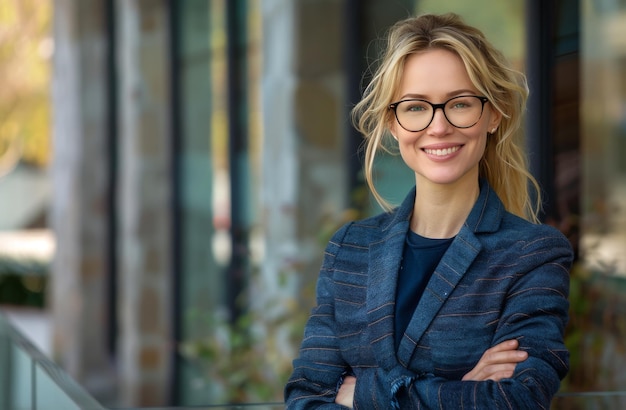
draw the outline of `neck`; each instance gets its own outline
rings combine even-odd
[[[459,232],[476,201],[479,194],[479,185],[476,179],[474,184],[466,182],[457,184],[434,184],[429,182],[419,181],[416,185],[416,198],[410,224],[412,231],[424,237],[431,238],[452,238]]]

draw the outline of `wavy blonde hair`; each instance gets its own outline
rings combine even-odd
[[[503,55],[489,43],[481,31],[464,23],[458,15],[451,13],[442,15],[424,15],[403,20],[392,26],[388,34],[386,46],[379,65],[361,100],[352,111],[353,124],[365,136],[365,178],[372,193],[381,206],[389,211],[390,206],[375,189],[373,177],[374,160],[379,150],[390,151],[385,141],[389,136],[389,126],[394,119],[390,106],[400,85],[406,60],[410,55],[434,48],[446,49],[455,53],[461,58],[472,82],[479,92],[488,98],[491,105],[503,116],[495,134],[489,134],[484,155],[479,164],[479,176],[486,179],[499,196],[508,211],[533,222],[537,222],[541,202],[539,185],[528,169],[524,146],[524,137],[521,128],[528,90],[525,76],[511,67]],[[530,188],[535,191],[534,201],[530,195]]]

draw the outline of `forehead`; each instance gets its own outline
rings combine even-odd
[[[441,98],[453,95],[463,91],[476,91],[463,62],[456,53],[443,49],[431,49],[407,56],[398,92],[399,95],[414,94],[424,97]]]

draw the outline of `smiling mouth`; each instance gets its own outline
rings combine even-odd
[[[441,149],[430,149],[426,148],[425,147],[424,152],[430,155],[439,156],[444,156],[449,155],[457,151],[462,147],[458,146],[454,146],[456,147],[452,147]]]

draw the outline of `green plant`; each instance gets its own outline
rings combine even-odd
[[[201,368],[218,396],[211,399],[216,402],[231,403],[281,401],[283,388],[292,370],[292,361],[299,343],[308,314],[302,303],[309,298],[310,290],[305,287],[299,295],[266,301],[243,314],[232,323],[224,312],[190,312],[196,322],[200,320],[209,332],[205,337],[186,341],[180,347],[180,351],[183,356]]]
[[[626,333],[626,279],[618,275],[605,272],[594,272],[579,262],[571,269],[570,294],[570,318],[566,331],[565,343],[570,353],[570,372],[562,384],[561,391],[604,391],[621,389],[623,385],[623,366],[626,362],[626,348],[623,343]]]

